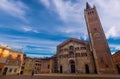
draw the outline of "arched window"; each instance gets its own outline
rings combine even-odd
[[[69,54],[70,57],[74,57],[74,52],[70,51]]]
[[[70,60],[70,64],[74,64],[75,63],[74,60]]]
[[[89,16],[94,15],[94,11],[91,11],[89,12],[88,13]]]
[[[70,46],[69,49],[70,51],[74,51],[74,47],[72,46]]]
[[[12,68],[11,69],[10,67],[9,72],[12,72]]]

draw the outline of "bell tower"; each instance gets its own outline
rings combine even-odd
[[[113,74],[117,73],[117,72],[114,66],[112,59],[110,50],[105,36],[100,20],[95,6],[93,7],[92,8],[88,2],[86,4],[86,9],[84,10],[84,14],[86,22],[88,32],[90,40],[93,53],[95,63],[96,69],[98,74]]]

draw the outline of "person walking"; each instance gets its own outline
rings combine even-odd
[[[32,70],[32,76],[34,76],[34,70]]]

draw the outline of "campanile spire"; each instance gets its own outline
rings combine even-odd
[[[90,9],[91,7],[91,6],[87,1],[86,3],[86,9]]]

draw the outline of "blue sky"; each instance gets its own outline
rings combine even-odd
[[[119,6],[120,0],[0,0],[0,44],[4,46],[10,46],[13,50],[18,50],[23,48],[24,52],[29,56],[34,57],[45,57],[54,55],[56,52],[56,46],[65,40],[71,37],[76,38],[83,40],[88,40],[88,36],[84,16],[84,10],[86,6],[86,1],[88,1],[91,5],[95,5],[99,14],[103,28],[109,44],[112,53],[116,52],[116,51],[120,50],[120,28],[119,30],[120,22],[120,9],[119,11],[120,5]]]

